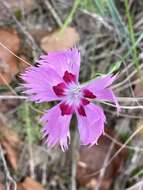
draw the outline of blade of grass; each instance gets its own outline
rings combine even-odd
[[[131,41],[133,47],[135,44],[135,36],[133,26],[132,16],[131,16],[129,8],[128,0],[126,0],[124,1],[126,14],[128,21],[128,26],[129,34]],[[136,46],[135,45],[135,49],[134,47],[132,51],[133,62],[138,72],[138,74],[142,79],[141,75],[141,72],[139,68],[139,61],[138,54]]]
[[[110,68],[108,74],[111,74],[119,69],[122,64],[132,53],[135,48],[136,48],[143,38],[143,33],[142,33],[132,46],[133,47],[129,48],[128,52],[122,57],[120,58],[122,59],[113,64],[112,65],[111,70]]]
[[[101,0],[94,0],[94,2],[96,9],[97,13],[104,17],[110,15],[116,31],[120,42],[122,43],[124,42],[128,48],[130,47],[130,43],[129,39],[130,40],[128,36],[128,31],[124,22],[123,21],[121,16],[117,8],[116,7],[114,0],[107,0],[109,1]]]
[[[106,11],[105,6],[105,2],[102,1],[104,0],[94,0],[95,5],[98,13],[102,16],[105,16],[105,9]]]
[[[94,12],[96,10],[94,5],[92,1],[93,0],[88,1],[90,0],[85,0],[81,1],[81,8],[85,9],[91,12]]]
[[[71,22],[73,19],[73,17],[81,1],[82,0],[75,0],[72,8],[69,14],[62,27],[60,33],[62,34],[67,27]]]
[[[126,27],[124,22],[123,21],[121,16],[116,7],[114,0],[108,0],[107,3],[108,9],[110,13],[110,14],[112,17],[113,23],[116,29],[120,42],[123,43],[125,40],[125,42],[128,48],[129,46],[130,48],[130,42],[128,36],[128,31]]]

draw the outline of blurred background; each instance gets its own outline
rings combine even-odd
[[[143,0],[0,0],[0,190],[93,190],[143,190],[143,110],[143,79],[142,75],[143,63]],[[21,82],[19,74],[25,70],[30,64],[34,64],[41,54],[51,51],[65,50],[74,46],[78,47],[81,53],[81,59],[80,82],[85,82],[102,74],[113,74],[118,73],[118,77],[116,81],[112,86],[118,98],[122,110],[118,116],[113,104],[103,105],[107,118],[105,135],[100,138],[99,145],[88,148],[79,146],[79,137],[76,128],[76,121],[74,118],[71,126],[72,142],[69,150],[64,153],[57,147],[53,149],[47,149],[43,144],[40,131],[42,127],[38,121],[42,114],[43,110],[51,107],[54,103],[41,104],[39,105],[26,101],[20,86]]]

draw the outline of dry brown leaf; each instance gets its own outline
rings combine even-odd
[[[98,171],[103,167],[104,160],[106,157],[110,147],[111,143],[111,142],[106,136],[102,136],[102,137],[100,140],[98,145],[96,145],[89,149],[81,149],[80,152],[80,158],[78,164],[77,177],[80,184],[80,185],[85,187],[91,190],[94,190],[96,186],[98,179],[98,175],[91,177],[87,175],[89,175]],[[106,169],[105,175],[102,181],[101,188],[103,190],[109,190],[114,177],[117,175],[123,163],[123,161],[125,158],[125,156],[123,152],[121,152],[115,160],[113,160],[112,164],[109,165]],[[112,152],[112,155],[119,147],[117,147],[115,146]],[[113,132],[111,131],[108,132],[108,133],[113,136]],[[87,176],[88,177],[83,177],[83,176]]]
[[[33,9],[34,9],[35,5],[35,1],[33,0],[19,0],[21,1],[17,0],[7,0],[6,3],[7,7],[9,7],[9,9],[17,15],[20,15],[22,11],[23,14],[27,14],[28,13]],[[6,20],[10,19],[10,16],[5,9],[5,8],[1,3],[0,10],[0,21],[6,22]]]
[[[97,184],[97,183],[96,179],[92,179],[88,182],[90,183],[87,183],[86,187],[88,188],[86,189],[95,189]]]
[[[4,185],[3,187],[1,176],[0,178],[0,190],[4,190]]]
[[[11,129],[7,127],[0,123],[0,133],[2,138],[0,140],[4,140],[11,144],[12,148],[13,147],[17,146],[21,142],[17,134]]]
[[[24,10],[24,14],[26,10],[26,14],[27,13],[32,10],[34,3],[35,3],[34,0],[20,0],[22,1],[16,0],[9,0],[7,1],[11,9],[16,10],[22,9],[21,10],[23,9]]]
[[[9,83],[10,83],[13,77],[18,71],[17,65],[17,61],[15,57],[9,52],[7,50],[0,46],[0,72],[4,79],[5,80]],[[20,40],[18,36],[14,30],[10,30],[0,29],[0,42],[11,50],[13,53],[17,53],[18,49],[19,51],[20,44]],[[1,77],[0,79],[0,84],[5,84]]]
[[[17,190],[45,190],[42,186],[41,184],[29,177],[25,177],[27,178],[22,182],[18,184],[18,186]]]
[[[24,62],[24,61],[28,62],[27,58],[24,56],[22,55],[19,57],[25,61],[19,60],[17,66],[18,64],[18,68],[20,74],[22,72],[28,67],[30,66]],[[29,62],[29,64],[30,64],[30,63]],[[18,77],[19,77],[19,76],[18,75]]]
[[[48,35],[41,40],[41,47],[45,52],[65,50],[69,48],[70,48],[74,47],[79,40],[79,35],[75,29],[76,28],[69,27],[67,28],[66,28],[62,34],[61,34],[59,30],[52,33]]]
[[[6,113],[16,108],[16,107],[19,103],[19,100],[15,99],[11,100],[12,99],[2,99],[4,100],[0,100],[0,112],[5,114]],[[1,93],[2,96],[6,96],[11,95],[11,92],[4,92],[6,93]]]
[[[6,153],[6,157],[9,162],[11,166],[14,170],[17,170],[17,165],[18,161],[17,156],[17,152],[18,151],[14,150],[15,149],[11,146],[10,145],[8,142],[4,141],[3,140],[2,145]]]
[[[142,139],[143,137],[143,130],[142,126],[143,128],[143,120],[141,118],[139,121],[138,120],[136,125],[138,129],[141,128],[138,134],[139,134]],[[138,138],[139,138],[139,137],[138,136]]]
[[[14,170],[17,170],[18,158],[18,149],[21,144],[20,140],[19,139],[17,134],[9,128],[3,125],[3,123],[0,123],[0,142],[6,153],[6,157],[11,166]]]
[[[0,182],[0,190],[3,190],[3,186]]]
[[[44,38],[48,35],[46,34],[50,31],[39,29],[33,29],[35,30],[31,30],[29,31],[32,36],[37,43],[39,44],[43,38]]]
[[[143,82],[141,80],[141,82],[135,85],[135,88],[134,92],[136,97],[142,97],[143,95]]]

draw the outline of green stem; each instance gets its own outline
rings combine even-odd
[[[112,74],[114,72],[118,70],[122,63],[123,61],[124,63],[125,59],[127,59],[136,48],[143,38],[143,32],[135,42],[133,45],[123,57],[121,57],[121,60],[116,62],[116,63],[112,65],[114,65],[112,69],[108,72],[108,74]],[[138,73],[140,73],[140,71],[138,67]],[[139,67],[139,65],[137,66]]]
[[[65,29],[66,27],[67,29],[67,27],[71,22],[76,11],[81,1],[82,0],[75,0],[72,8],[69,14],[62,27],[61,32],[62,34]]]
[[[31,135],[32,137],[31,130],[31,124],[29,114],[29,107],[28,102],[25,102],[25,118],[26,126],[26,130],[28,142],[28,144],[32,144],[32,138]]]

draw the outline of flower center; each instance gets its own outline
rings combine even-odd
[[[67,89],[65,90],[64,94],[66,97],[66,99],[67,103],[71,105],[71,104],[75,105],[79,105],[80,102],[82,97],[82,94],[80,90],[81,90],[79,85],[74,83],[70,83],[72,84],[69,84]]]
[[[76,109],[80,115],[85,116],[86,116],[86,112],[85,111],[84,106],[90,103],[91,102],[87,99],[93,99],[97,97],[92,93],[92,92],[87,89],[81,89],[81,87],[77,81],[76,79],[76,75],[73,74],[67,71],[64,74],[63,79],[64,81],[54,86],[53,85],[53,90],[58,97],[59,95],[62,99],[62,103],[60,104],[61,114],[62,115],[67,115],[72,114]]]

